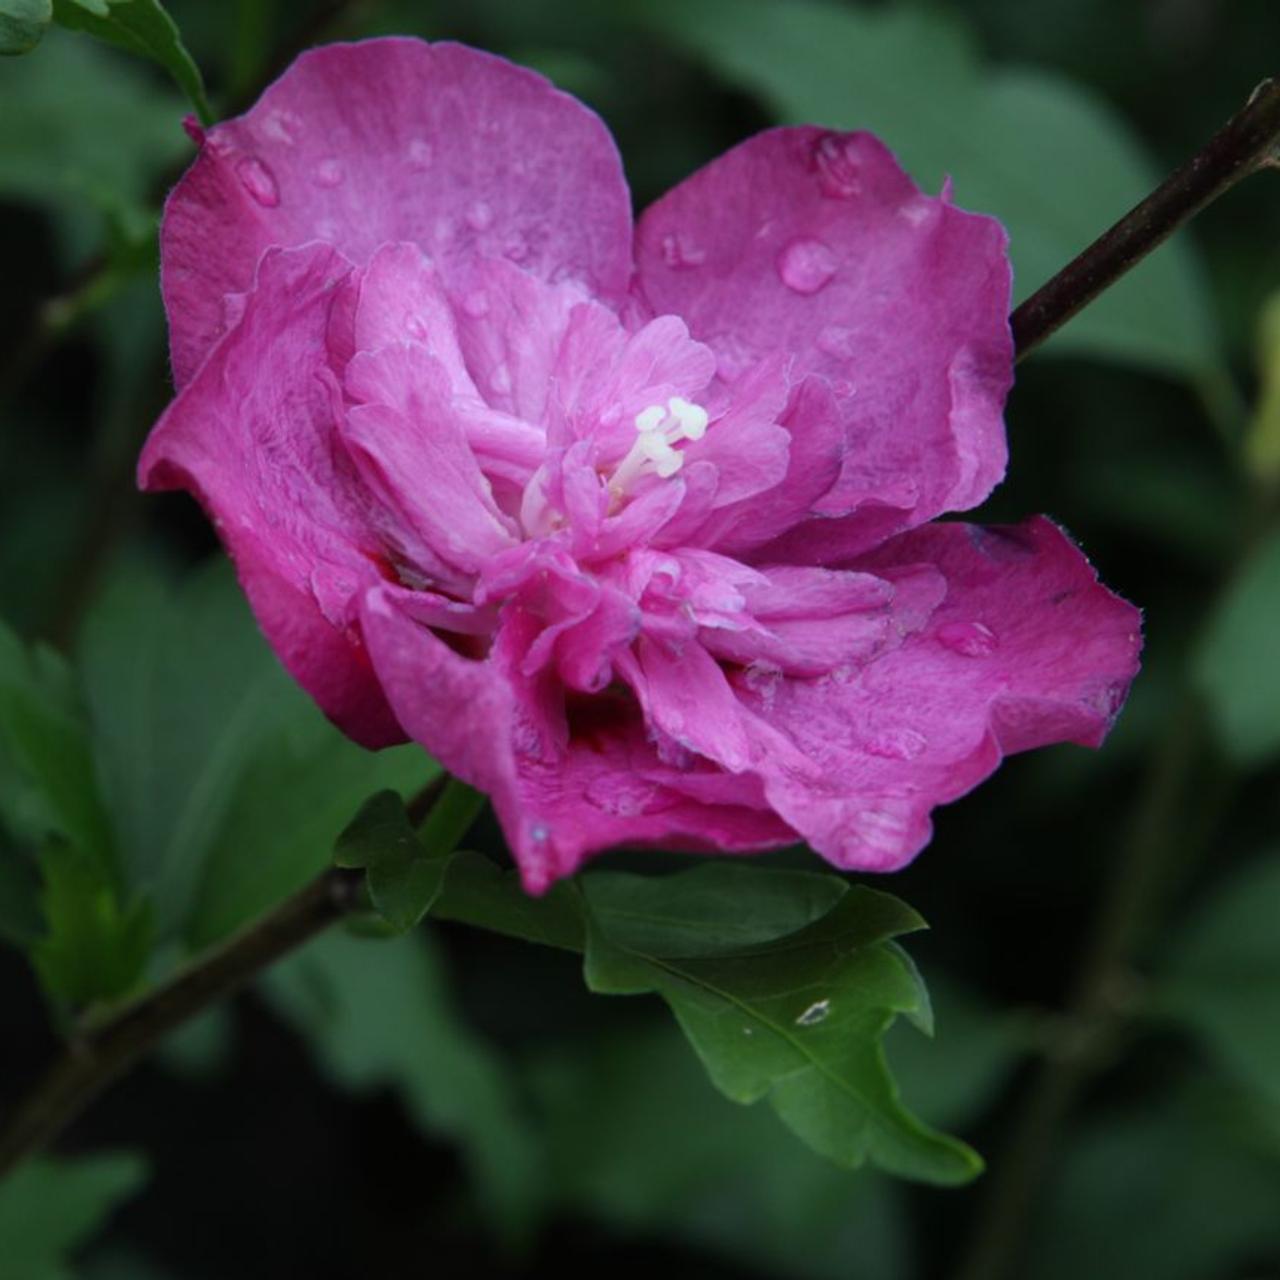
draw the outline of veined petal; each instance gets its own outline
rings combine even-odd
[[[540,279],[570,273],[607,300],[622,297],[630,274],[630,200],[614,143],[597,115],[537,74],[492,55],[458,45],[395,37],[315,48],[301,55],[245,115],[210,129],[198,157],[167,201],[161,238],[164,293],[170,320],[173,367],[179,386],[187,381],[223,332],[222,298],[247,289],[265,249],[326,239],[357,265],[365,265],[384,242],[408,241],[423,247],[443,269],[476,256],[509,256]]]

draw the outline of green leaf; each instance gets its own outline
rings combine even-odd
[[[455,1014],[438,958],[427,935],[419,931],[397,939],[372,941],[338,933],[327,934],[271,970],[263,987],[277,1010],[305,1035],[322,1068],[336,1083],[359,1092],[394,1087],[423,1130],[455,1139],[485,1205],[493,1211],[500,1226],[514,1238],[525,1234],[542,1193],[531,1136],[503,1064]]]
[[[653,930],[652,899],[643,926],[619,915],[617,884],[602,894],[593,876],[581,882],[588,906],[587,983],[593,991],[617,994],[656,992],[666,1000],[716,1086],[732,1100],[749,1105],[766,1096],[785,1123],[816,1151],[849,1168],[869,1160],[904,1176],[942,1183],[966,1182],[980,1171],[981,1161],[967,1146],[929,1129],[902,1106],[885,1060],[882,1039],[897,1014],[920,1011],[927,1003],[916,974],[887,943],[896,936],[923,927],[918,916],[894,897],[860,887],[849,888],[829,912],[800,930],[716,954],[681,955],[682,920],[669,950]],[[665,878],[673,911],[684,905],[679,876]],[[709,878],[717,869],[710,863],[695,873]]]
[[[853,1167],[868,1158],[895,1172],[933,1182],[963,1182],[978,1173],[981,1161],[967,1147],[924,1126],[900,1105],[880,1041],[898,1013],[924,1018],[929,1003],[913,966],[890,940],[923,925],[918,916],[898,900],[827,876],[746,867],[734,862],[709,862],[678,875],[655,878],[608,872],[591,873],[536,900],[523,895],[515,876],[498,872],[475,855],[462,855],[452,864],[434,914],[565,949],[585,950],[585,975],[592,991],[614,994],[657,992],[666,1000],[718,1089],[736,1102],[751,1103],[767,1096],[787,1125],[816,1150],[840,1164]]]
[[[176,24],[158,0],[53,0],[53,18],[61,27],[84,32],[136,55],[153,60],[167,70],[192,103],[203,124],[210,125],[214,120],[199,69],[184,45]]]
[[[1280,916],[1280,853],[1273,852],[1250,863],[1197,908],[1188,923],[1170,934],[1168,950],[1152,995],[1153,1011],[1176,1020],[1199,1035],[1210,1051],[1233,1074],[1280,1106],[1280,1019],[1277,1015],[1277,993],[1280,989],[1280,938],[1275,925]]]
[[[759,95],[779,121],[874,131],[892,148],[918,183],[933,191],[951,174],[959,206],[996,215],[1009,229],[1016,285],[1023,297],[1042,284],[1153,188],[1158,176],[1118,115],[1083,89],[1043,73],[983,66],[967,28],[954,15],[895,7],[870,12],[807,0],[653,0],[628,8],[633,17],[708,62],[729,80]],[[1185,241],[1166,245],[1077,317],[1052,341],[1052,351],[1079,350],[1155,367],[1177,377],[1204,371],[1215,355],[1214,332],[1199,268]]]
[[[6,785],[0,789],[0,803],[15,834],[39,843],[52,834],[64,838],[96,862],[104,879],[114,875],[115,856],[110,825],[97,785],[87,725],[70,669],[58,655],[43,646],[29,649],[7,628],[0,624],[0,769],[4,769]]]
[[[581,953],[585,944],[579,901],[569,883],[560,882],[539,898],[530,897],[521,887],[517,874],[501,871],[488,859],[479,854],[465,852],[456,856],[449,865],[443,892],[432,914],[437,918],[459,921],[522,940]]]
[[[1259,765],[1280,751],[1280,604],[1280,533],[1272,533],[1241,569],[1211,618],[1195,667],[1198,683],[1208,698],[1222,747],[1236,760],[1245,765]]]
[[[134,563],[121,567],[91,613],[82,639],[81,652],[101,777],[125,854],[127,882],[154,899],[158,935],[165,940],[181,934],[194,949],[215,942],[292,892],[327,866],[335,839],[369,793],[384,788],[411,795],[431,777],[436,767],[413,745],[373,754],[352,743],[332,726],[278,664],[253,621],[228,565],[219,559],[173,588],[154,568]]]
[[[71,1007],[85,1007],[100,1001],[113,1001],[129,993],[141,979],[150,953],[153,937],[150,904],[140,896],[123,906],[114,885],[106,879],[98,862],[73,846],[53,842],[43,852],[39,863],[44,878],[41,899],[45,931],[31,949],[32,960],[44,986],[55,999]]]
[[[38,44],[51,20],[52,12],[50,0],[0,0],[0,55],[14,55],[27,53]]]
[[[588,1215],[633,1239],[674,1238],[707,1253],[729,1258],[758,1273],[807,1280],[907,1280],[910,1243],[904,1206],[891,1180],[865,1169],[856,1173],[838,1168],[794,1141],[767,1109],[742,1110],[720,1096],[669,1027],[600,1036],[596,1043],[577,1042],[536,1056],[531,1073],[546,1135],[549,1164],[547,1182],[558,1208],[577,1217]]]
[[[0,1183],[0,1241],[4,1241],[4,1273],[16,1280],[72,1280],[71,1255],[101,1229],[117,1206],[137,1193],[146,1179],[146,1165],[138,1155],[118,1153],[71,1160],[39,1158],[26,1162]]]
[[[338,838],[334,859],[338,866],[366,869],[369,894],[375,909],[396,932],[403,933],[417,925],[440,896],[452,849],[432,854],[418,837],[399,794],[385,791],[372,796]]]
[[[1056,1193],[1042,1211],[1029,1267],[1020,1273],[1032,1280],[1077,1280],[1082,1276],[1203,1280],[1207,1277],[1260,1276],[1267,1272],[1247,1265],[1280,1248],[1280,1162],[1252,1149],[1247,1125],[1235,1124],[1215,1101],[1187,1093],[1158,1107],[1146,1104],[1078,1129],[1056,1172]]]

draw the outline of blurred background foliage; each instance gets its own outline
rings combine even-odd
[[[921,1187],[823,1163],[763,1108],[738,1109],[718,1096],[655,1000],[601,1001],[584,994],[574,957],[442,922],[380,944],[333,933],[283,964],[254,989],[186,1028],[84,1118],[57,1149],[0,1186],[0,1273],[13,1280],[466,1274],[551,1274],[571,1261],[636,1276],[663,1265],[719,1274],[905,1280],[954,1275],[1047,1060],[1077,1074],[1075,1105],[1054,1136],[1017,1275],[1042,1280],[1085,1274],[1185,1280],[1280,1276],[1280,362],[1280,175],[1261,175],[1220,202],[1022,367],[1009,407],[1011,474],[983,514],[1051,513],[1082,540],[1107,582],[1146,610],[1147,664],[1114,737],[1099,755],[1067,747],[1013,759],[978,793],[939,814],[933,847],[888,884],[934,926],[910,946],[934,993],[937,1038],[896,1026],[888,1053],[911,1105],[984,1151],[993,1172],[964,1190]],[[53,28],[30,54],[0,62],[0,616],[38,650],[0,639],[0,704],[37,730],[44,754],[0,764],[1,1106],[21,1095],[53,1051],[67,1009],[127,990],[144,972],[249,920],[322,865],[336,832],[370,790],[417,791],[431,766],[411,747],[371,758],[337,737],[275,667],[213,556],[213,538],[189,500],[135,495],[132,460],[169,391],[153,235],[160,200],[192,152],[179,126],[192,74],[144,0],[126,0],[138,24],[121,50]],[[416,0],[170,0],[217,117],[238,111],[307,43],[391,32],[460,39],[533,65],[601,111],[618,139],[639,207],[752,130],[791,120],[875,129],[931,191],[950,174],[958,204],[998,214],[1010,228],[1019,293],[1030,292],[1207,138],[1265,75],[1280,72],[1280,11],[1272,0],[968,0],[928,5],[797,0],[475,0],[465,5]],[[1110,947],[1100,1043],[1064,1015],[1101,916]],[[49,829],[66,838],[41,850],[42,880],[30,855]]]

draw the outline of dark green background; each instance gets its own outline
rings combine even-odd
[[[1009,406],[1010,474],[985,513],[996,519],[1047,511],[1079,538],[1107,583],[1146,610],[1147,666],[1111,743],[1097,756],[1067,746],[1010,761],[979,792],[939,814],[932,848],[887,885],[932,923],[910,948],[936,992],[940,1026],[932,1044],[895,1031],[891,1050],[909,1099],[998,1162],[1043,1050],[1070,1042],[1059,1019],[1100,905],[1135,839],[1157,849],[1161,868],[1116,999],[1127,1019],[1054,1145],[1019,1276],[1280,1277],[1280,732],[1280,581],[1273,491],[1241,463],[1259,376],[1255,347],[1259,309],[1280,287],[1280,171],[1251,180],[1207,212],[1118,296],[1111,330],[1064,339],[1023,365]],[[707,1275],[930,1277],[953,1273],[991,1177],[959,1192],[828,1170],[762,1110],[740,1111],[712,1094],[655,1000],[607,1001],[585,995],[572,957],[437,925],[420,965],[389,967],[341,938],[315,966],[344,972],[365,1018],[317,1032],[315,973],[285,973],[116,1087],[65,1139],[66,1154],[125,1148],[146,1156],[148,1180],[79,1252],[72,1273],[91,1278],[407,1277],[600,1266],[621,1277],[686,1266]],[[241,109],[304,43],[392,31],[460,39],[535,65],[600,110],[618,138],[638,207],[754,129],[826,105],[821,123],[855,125],[862,110],[928,186],[937,185],[919,116],[964,112],[1012,69],[1047,73],[1086,92],[1102,140],[1140,148],[1134,163],[1101,155],[1092,136],[1034,135],[1021,115],[973,136],[949,168],[963,206],[995,150],[1034,197],[1053,173],[1088,191],[1094,232],[1203,141],[1280,62],[1280,10],[1272,0],[986,0],[933,6],[879,77],[902,93],[868,97],[855,46],[806,59],[718,1],[614,5],[576,0],[322,3],[170,3],[221,113]],[[121,558],[149,552],[181,565],[214,553],[214,539],[188,499],[134,494],[132,458],[169,391],[148,219],[190,153],[177,122],[186,109],[159,69],[58,31],[26,59],[0,62],[0,614],[22,632],[70,650]],[[42,999],[20,952],[0,948],[0,1094],[15,1098],[56,1047]],[[510,1105],[544,1169],[545,1215],[524,1239],[502,1242],[477,1146],[501,1158]],[[115,262],[121,286],[64,333],[48,300],[72,297],[103,261]],[[926,74],[958,25],[978,51],[970,85]],[[809,9],[775,5],[803,48]],[[891,18],[900,5],[831,6]],[[492,1097],[474,1083],[489,1072],[506,1082]]]

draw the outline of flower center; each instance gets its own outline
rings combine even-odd
[[[673,446],[684,440],[695,441],[704,437],[708,423],[708,414],[704,408],[676,395],[664,404],[652,404],[635,416],[636,441],[611,476],[607,484],[616,501],[627,495],[632,484],[643,475],[653,473],[664,479],[675,475],[683,465],[684,455]]]

